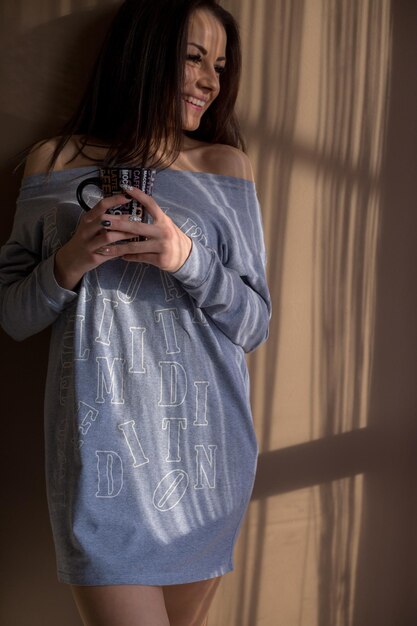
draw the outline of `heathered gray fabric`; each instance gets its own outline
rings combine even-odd
[[[46,475],[49,508],[56,549],[59,580],[74,584],[177,584],[215,577],[233,569],[233,549],[253,488],[258,450],[249,403],[249,382],[244,355],[266,339],[270,312],[270,300],[265,278],[265,255],[256,190],[252,182],[228,176],[169,170],[158,172],[153,197],[193,241],[192,255],[178,272],[169,274],[149,265],[111,260],[85,275],[76,292],[62,289],[53,276],[53,253],[70,238],[82,211],[74,194],[81,179],[98,173],[96,166],[54,172],[48,181],[44,174],[23,178],[12,235],[0,254],[1,324],[18,341],[53,324],[45,399]]]

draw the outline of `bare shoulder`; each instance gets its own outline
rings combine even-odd
[[[58,143],[58,138],[54,138],[38,142],[31,150],[25,162],[25,168],[23,176],[27,176],[37,174],[46,173],[49,167],[50,161]],[[59,169],[59,158],[58,160],[54,169]]]
[[[253,169],[249,157],[242,151],[237,148],[228,145],[220,144],[212,144],[204,149],[204,163],[206,171],[223,175],[254,181]]]
[[[54,171],[86,166],[90,166],[95,163],[99,163],[104,157],[107,150],[103,145],[95,145],[93,148],[89,147],[88,153],[81,147],[80,136],[73,135],[67,139],[58,156],[53,168]],[[50,162],[53,154],[62,137],[56,137],[38,143],[33,147],[26,160],[26,164],[24,176],[45,173],[48,171]]]

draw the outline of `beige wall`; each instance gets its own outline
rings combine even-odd
[[[239,109],[254,166],[264,217],[274,311],[270,340],[249,359],[253,383],[252,398],[260,450],[258,474],[251,505],[235,553],[236,571],[225,576],[210,614],[209,626],[412,626],[417,618],[416,384],[416,244],[417,99],[416,80],[417,4],[411,0],[224,0],[241,22],[245,64]],[[1,336],[4,372],[3,500],[7,513],[2,517],[6,582],[4,586],[0,621],[11,626],[79,625],[68,589],[57,583],[44,494],[42,455],[42,398],[47,338],[46,332],[19,345]],[[0,149],[0,172],[3,194],[2,242],[9,234],[19,177],[11,175],[13,154],[32,140],[53,131],[73,105],[99,41],[114,1],[3,0],[0,9],[2,34],[0,48],[2,143]]]

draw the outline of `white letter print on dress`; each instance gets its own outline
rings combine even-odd
[[[187,392],[187,376],[185,370],[181,364],[173,361],[169,362],[161,361],[159,364],[161,374],[160,377],[160,399],[157,406],[169,407],[179,406],[184,402]]]
[[[208,425],[207,416],[207,398],[209,383],[208,381],[195,381],[194,385],[196,389],[196,412],[195,419],[193,425],[204,426]]]
[[[78,429],[81,435],[85,436],[88,432],[93,422],[95,422],[98,415],[99,411],[93,407],[80,400],[77,413],[77,422],[79,425]],[[79,447],[83,446],[83,441],[80,436],[79,443]]]
[[[193,310],[193,315],[192,322],[196,324],[201,324],[199,325],[207,326],[209,325],[205,316],[201,308],[197,307],[195,301],[191,296],[187,296],[189,297],[189,301]]]
[[[138,374],[146,373],[146,369],[144,366],[144,336],[146,329],[145,327],[130,327],[129,329],[132,336],[131,353],[131,360],[129,369],[129,373],[140,373]]]
[[[123,486],[123,466],[121,457],[115,451],[98,450],[96,452],[97,460],[98,488],[95,497],[106,498],[113,498],[119,495]]]
[[[176,469],[165,475],[158,484],[154,492],[153,499],[153,504],[156,509],[160,511],[166,511],[176,507],[186,492],[189,482],[188,474],[184,470]]]
[[[83,295],[84,297],[84,301],[87,302],[92,299],[93,295],[97,297],[102,295],[102,290],[98,278],[97,270],[95,269],[88,272],[84,275],[83,286],[80,292],[80,296]]]
[[[194,239],[195,239],[204,245],[207,245],[207,237],[203,232],[201,227],[197,225],[195,221],[188,217],[186,221],[180,228],[185,234]]]
[[[119,300],[126,304],[131,304],[135,299],[140,288],[144,276],[148,268],[148,264],[138,263],[131,263],[127,262],[126,267],[121,278],[118,288],[117,293]]]
[[[180,430],[186,430],[187,426],[187,418],[174,418],[170,417],[168,418],[163,418],[162,425],[163,430],[168,430],[168,454],[166,460],[168,462],[179,462],[182,460],[180,454]]]
[[[104,390],[108,394],[112,394],[111,404],[124,404],[124,359],[116,357],[112,359],[111,365],[109,365],[109,357],[100,356],[95,358],[98,365],[97,380],[97,396],[95,400],[96,403],[104,403]]]
[[[78,334],[78,340],[76,344],[76,349],[74,355],[74,360],[81,361],[89,360],[90,349],[86,347],[85,342],[85,331],[84,324],[85,316],[83,315],[77,314],[74,319],[75,319],[75,333]]]
[[[118,302],[111,300],[107,298],[103,298],[103,309],[102,318],[100,324],[98,336],[95,339],[95,341],[104,345],[110,346],[110,335],[114,317],[114,311],[118,306]]]
[[[85,335],[84,324],[85,316],[79,314],[75,315],[69,315],[67,325],[62,341],[61,360],[63,368],[71,367],[72,369],[73,360],[86,361],[89,357],[90,349],[85,346]]]
[[[167,302],[171,301],[176,298],[182,298],[186,292],[182,288],[179,283],[172,278],[169,273],[162,270],[160,270],[161,279],[165,294],[165,301]]]
[[[149,463],[149,459],[145,455],[141,444],[135,428],[135,422],[132,420],[119,425],[118,424],[118,429],[122,431],[124,435],[129,449],[134,462],[132,467],[136,468]]]
[[[174,354],[182,352],[178,346],[175,328],[175,320],[179,320],[178,310],[175,308],[170,308],[168,309],[156,310],[154,313],[155,321],[158,323],[162,321],[162,325],[166,344],[166,354]]]
[[[203,473],[210,489],[214,489],[216,486],[216,459],[215,452],[217,448],[217,445],[208,445],[210,452],[210,458],[208,455],[204,445],[195,445],[196,455],[196,472],[197,478],[196,483],[194,486],[195,489],[201,489],[204,487],[203,482]]]

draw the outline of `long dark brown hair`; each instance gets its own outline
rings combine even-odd
[[[176,159],[180,151],[183,136],[181,108],[181,88],[185,66],[188,26],[191,14],[198,9],[207,9],[222,23],[227,35],[225,71],[220,75],[220,93],[203,116],[198,130],[186,131],[187,136],[206,142],[227,144],[245,150],[245,145],[235,113],[241,70],[241,48],[238,26],[233,16],[214,0],[125,0],[114,17],[96,61],[87,87],[77,109],[61,130],[47,170],[52,170],[61,152],[73,135],[81,135],[81,144],[70,162],[81,153],[85,155],[84,147],[104,144],[108,149],[103,165],[111,166],[119,164],[138,163],[167,167]]]

